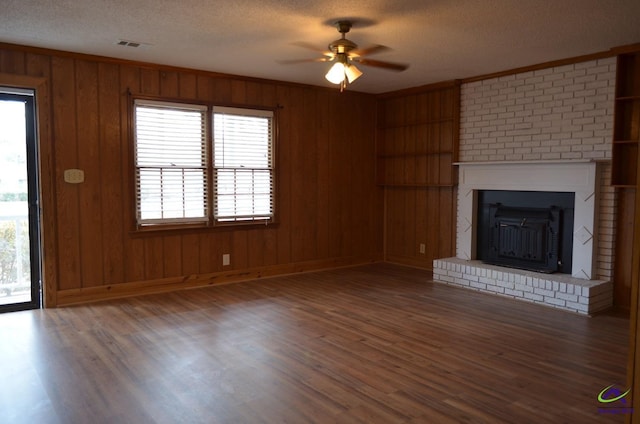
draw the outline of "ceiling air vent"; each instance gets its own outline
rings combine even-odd
[[[132,47],[135,48],[140,47],[142,43],[131,41],[124,40],[120,40],[115,44],[122,46]]]

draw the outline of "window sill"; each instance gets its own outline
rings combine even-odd
[[[134,228],[128,233],[132,236],[139,237],[165,235],[188,234],[227,231],[257,229],[271,229],[276,228],[280,225],[275,221],[268,222],[226,223],[213,225],[205,224],[164,224],[148,225]]]

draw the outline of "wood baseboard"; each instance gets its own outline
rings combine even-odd
[[[379,255],[359,257],[333,258],[239,270],[233,270],[210,273],[124,283],[58,291],[56,294],[58,307],[109,300],[128,297],[198,288],[258,279],[268,277],[338,268],[377,262],[381,262],[383,258]]]
[[[413,258],[409,257],[390,255],[386,255],[385,262],[408,266],[428,270],[433,272],[433,261]]]

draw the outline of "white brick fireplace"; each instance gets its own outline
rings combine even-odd
[[[582,313],[592,313],[611,306],[612,287],[610,282],[593,279],[595,258],[596,210],[597,193],[596,189],[597,163],[593,161],[563,161],[479,162],[459,163],[458,217],[457,232],[457,259],[442,259],[434,262],[434,279],[443,282],[545,304]],[[543,274],[488,265],[476,260],[477,194],[479,190],[553,191],[573,193],[575,197],[573,229],[572,274]]]
[[[612,305],[613,232],[615,191],[609,186],[615,76],[615,57],[472,82],[462,86],[459,178],[456,257],[434,260],[434,280],[538,303],[589,315]],[[572,269],[570,274],[545,274],[484,264],[477,260],[475,243],[476,197],[478,190],[554,191],[575,193]]]
[[[575,194],[573,241],[572,276],[577,278],[590,280],[593,276],[595,220],[596,188],[596,163],[589,161],[541,161],[539,162],[481,162],[459,163],[458,227],[457,232],[457,258],[472,260],[476,258],[476,234],[475,230],[476,208],[475,199],[477,190],[502,190],[567,192]]]

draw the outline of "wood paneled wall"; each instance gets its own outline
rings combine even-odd
[[[457,170],[453,165],[458,159],[460,87],[458,82],[450,82],[379,97],[377,153],[378,161],[377,182],[385,188],[384,209],[385,259],[393,262],[432,269],[433,259],[455,256]]]
[[[46,81],[50,103],[41,114],[51,125],[41,129],[40,142],[51,155],[51,160],[42,164],[43,205],[46,271],[45,276],[47,306],[186,287],[377,260],[382,258],[382,189],[375,184],[375,142],[376,98],[370,95],[320,88],[142,64],[8,45],[0,45],[0,74],[40,77]],[[279,225],[273,227],[220,230],[169,231],[143,234],[134,231],[134,204],[129,92],[187,100],[198,99],[217,103],[274,107],[279,104],[277,157]],[[63,171],[71,167],[85,170],[85,183],[73,185],[63,182]],[[222,267],[223,253],[231,254],[231,266]]]

